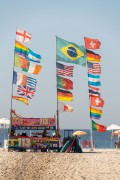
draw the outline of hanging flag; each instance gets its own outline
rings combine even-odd
[[[100,132],[106,132],[107,131],[107,127],[99,124],[97,123],[92,120],[92,130],[94,130]]]
[[[19,73],[15,71],[13,71],[13,84],[21,85],[22,86],[26,86],[27,76],[25,74]]]
[[[96,96],[100,96],[100,88],[92,87],[93,86],[88,86],[89,90],[89,96],[92,95]]]
[[[20,29],[21,28],[17,28],[16,33],[16,40],[22,42],[31,42],[32,35],[24,30]]]
[[[91,106],[102,107],[104,106],[104,101],[101,97],[97,96],[97,97],[92,95],[90,96],[91,102]]]
[[[12,99],[17,100],[26,104],[27,106],[28,104],[28,100],[29,99],[18,96],[12,96]]]
[[[96,74],[101,74],[101,68],[100,63],[97,63],[87,62],[88,70],[89,73]]]
[[[26,86],[34,89],[36,88],[37,80],[36,79],[31,77],[27,77],[27,81]]]
[[[73,77],[73,72],[74,66],[69,66],[56,62],[57,74],[58,75],[66,76]]]
[[[57,58],[56,56],[57,61],[62,61],[68,63],[80,64],[82,66],[86,66],[86,58],[85,54],[86,52],[84,46],[78,46],[77,44],[73,43],[70,42],[58,37],[56,37],[56,47],[57,55],[56,53]]]
[[[28,48],[17,41],[15,43],[15,54],[17,54],[21,56],[26,58],[28,54]]]
[[[26,59],[22,57],[20,57],[20,56],[15,54],[14,59],[14,66],[21,68],[23,68],[28,69],[29,65],[29,61]]]
[[[28,69],[24,68],[21,70],[32,74],[39,74],[40,70],[41,72],[42,66],[34,64],[34,63],[29,62],[29,68]]]
[[[63,88],[68,90],[73,89],[73,82],[70,80],[69,79],[58,76],[57,77],[57,87],[59,88]]]
[[[59,113],[64,112],[73,112],[73,110],[74,110],[72,106],[67,105],[62,102],[59,101],[58,103],[58,107]]]
[[[100,80],[100,75],[98,75],[88,74],[88,85],[96,86],[100,86],[101,85]]]
[[[26,97],[31,99],[32,97],[33,95],[34,97],[35,89],[25,86],[18,86],[17,94],[24,96],[26,96]]]
[[[12,113],[16,116],[21,117],[21,114],[20,116],[17,112],[16,114],[16,111],[11,109],[11,113]]]
[[[42,59],[40,55],[35,53],[36,52],[31,51],[33,50],[28,49],[28,53],[27,58],[28,60],[33,62],[40,63],[41,58]]]
[[[101,42],[97,39],[93,39],[85,37],[84,36],[85,48],[87,49],[91,49],[96,50],[94,49],[99,49],[101,45]]]
[[[96,119],[100,120],[101,116],[103,111],[102,110],[90,107],[90,118],[93,119],[91,118]]]
[[[86,57],[88,61],[100,62],[101,60],[101,56],[98,54],[94,53],[94,52],[87,49],[86,50]]]
[[[57,96],[58,100],[65,101],[72,101],[73,99],[73,95],[70,91],[60,90],[62,89],[57,89]]]

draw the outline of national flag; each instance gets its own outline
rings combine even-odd
[[[28,60],[33,62],[40,63],[41,58],[42,59],[40,55],[35,53],[36,52],[31,51],[33,50],[28,49],[28,53],[27,58]]]
[[[57,77],[57,87],[59,88],[63,88],[68,90],[73,89],[73,82],[70,80],[69,79],[58,76]]]
[[[91,49],[96,50],[94,49],[99,49],[101,45],[101,42],[97,39],[93,39],[85,37],[84,36],[85,48],[87,49]]]
[[[19,73],[15,71],[13,71],[13,84],[21,85],[22,86],[26,86],[27,76],[25,74]]]
[[[28,69],[29,65],[29,61],[26,59],[20,56],[15,54],[14,59],[14,66],[22,68]]]
[[[31,99],[32,97],[33,95],[34,97],[35,89],[25,86],[18,86],[17,94],[24,96],[26,96],[26,97]]]
[[[28,54],[28,48],[17,41],[15,43],[15,54],[17,54],[21,56],[26,58]]]
[[[86,50],[86,57],[88,61],[99,62],[101,61],[101,56],[98,54],[94,53],[94,52],[87,49]]]
[[[59,101],[58,104],[58,110],[60,113],[63,112],[73,112],[73,110],[74,110],[72,106],[67,105],[62,102]]]
[[[98,120],[101,118],[103,111],[102,110],[90,107],[90,118],[93,119],[91,118],[95,119],[99,119]]]
[[[21,28],[17,28],[16,33],[16,40],[22,42],[31,42],[32,35],[24,30],[20,29]]]
[[[58,75],[66,76],[73,77],[73,74],[74,66],[69,66],[56,62],[57,74]]]
[[[57,52],[56,57],[57,61],[62,61],[68,63],[80,64],[82,66],[86,66],[86,57],[85,53],[86,53],[84,46],[78,46],[77,44],[70,42],[58,37],[56,37],[56,50]]]
[[[92,87],[93,86],[88,86],[89,90],[89,95],[100,96],[100,88]]]
[[[89,73],[96,74],[101,74],[101,68],[100,63],[97,63],[87,62],[88,70]]]
[[[100,86],[101,85],[100,80],[100,75],[88,74],[88,84],[91,85],[96,86]]]
[[[94,130],[100,132],[106,132],[107,131],[107,127],[103,125],[99,124],[92,120],[92,130]]]
[[[17,100],[26,104],[27,106],[28,104],[28,100],[29,99],[18,96],[12,96],[12,99]]]
[[[27,81],[26,86],[34,89],[36,88],[37,80],[36,79],[31,77],[27,77]]]
[[[73,95],[70,91],[60,90],[62,89],[57,89],[57,99],[61,101],[72,101],[73,99]]]
[[[32,74],[39,74],[40,70],[41,72],[42,66],[34,64],[34,63],[29,62],[29,68],[28,69],[24,68],[21,70]]]
[[[101,97],[97,96],[98,97],[91,95],[90,98],[91,102],[91,106],[102,107],[104,106],[104,101]]]

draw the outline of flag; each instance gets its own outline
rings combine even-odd
[[[42,66],[34,64],[34,63],[29,62],[29,68],[28,69],[24,68],[21,70],[32,74],[39,74],[40,70],[41,72]]]
[[[72,101],[73,99],[73,95],[70,91],[60,90],[62,89],[57,89],[57,99],[63,101]]]
[[[33,62],[40,63],[41,58],[42,59],[40,55],[35,53],[36,52],[31,51],[33,50],[28,49],[28,53],[27,58],[28,60]]]
[[[28,69],[29,65],[29,61],[26,59],[20,56],[15,54],[14,59],[14,66],[22,68]]]
[[[98,119],[98,121],[101,117],[103,111],[99,109],[97,109],[90,107],[90,118],[93,119],[91,118],[96,119]]]
[[[70,80],[69,79],[58,76],[57,77],[57,87],[59,88],[63,88],[68,90],[73,89],[73,82]]]
[[[84,36],[85,48],[87,49],[91,49],[96,50],[94,49],[99,49],[101,45],[101,42],[97,39],[93,39],[85,37]]]
[[[94,86],[100,86],[101,85],[100,80],[100,75],[98,75],[88,74],[88,84]]]
[[[95,122],[92,120],[92,130],[98,131],[99,132],[103,132],[107,131],[107,127],[99,124]]]
[[[11,113],[12,113],[16,116],[21,117],[21,115],[17,114],[16,111],[11,109]],[[17,97],[17,96],[16,95],[16,97]]]
[[[62,102],[59,101],[58,104],[58,110],[60,113],[63,112],[72,112],[74,110],[72,106],[67,105]]]
[[[101,60],[101,56],[100,55],[95,53],[92,51],[86,49],[86,57],[88,61],[100,62]]]
[[[25,74],[19,73],[15,71],[13,71],[13,84],[21,85],[22,86],[26,86],[27,76]]]
[[[35,92],[35,89],[25,86],[18,86],[17,94],[24,96],[26,96],[26,97],[31,99]]]
[[[101,68],[100,63],[97,63],[87,62],[88,70],[89,73],[96,74],[101,74]]]
[[[21,56],[26,58],[28,54],[28,48],[17,41],[15,43],[15,54],[17,54]]]
[[[89,91],[89,95],[100,96],[100,89],[95,87],[89,86],[88,85]]]
[[[27,81],[26,86],[34,89],[36,88],[37,80],[36,79],[31,77],[27,77]]]
[[[86,58],[85,54],[86,52],[84,46],[79,46],[76,44],[65,40],[58,37],[56,37],[56,50],[57,52],[56,57],[57,61],[62,61],[68,63],[80,64],[82,66],[86,66]]]
[[[56,62],[57,74],[58,75],[66,76],[73,77],[73,72],[74,66],[69,66]]]
[[[12,99],[17,100],[26,104],[27,106],[28,104],[28,100],[29,99],[18,96],[12,96]]]
[[[91,102],[91,106],[99,107],[103,107],[104,105],[104,101],[101,97],[97,96],[97,97],[92,95],[90,96]]]
[[[24,30],[17,28],[16,33],[16,40],[22,42],[31,42],[32,35]]]

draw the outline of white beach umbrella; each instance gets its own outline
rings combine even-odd
[[[107,130],[111,130],[120,129],[120,126],[119,126],[115,124],[111,124],[111,125],[107,127]]]

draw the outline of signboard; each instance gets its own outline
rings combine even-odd
[[[30,118],[16,117],[12,117],[12,129],[21,130],[45,130],[43,129],[50,130],[55,130],[56,128],[56,119],[54,118]]]

